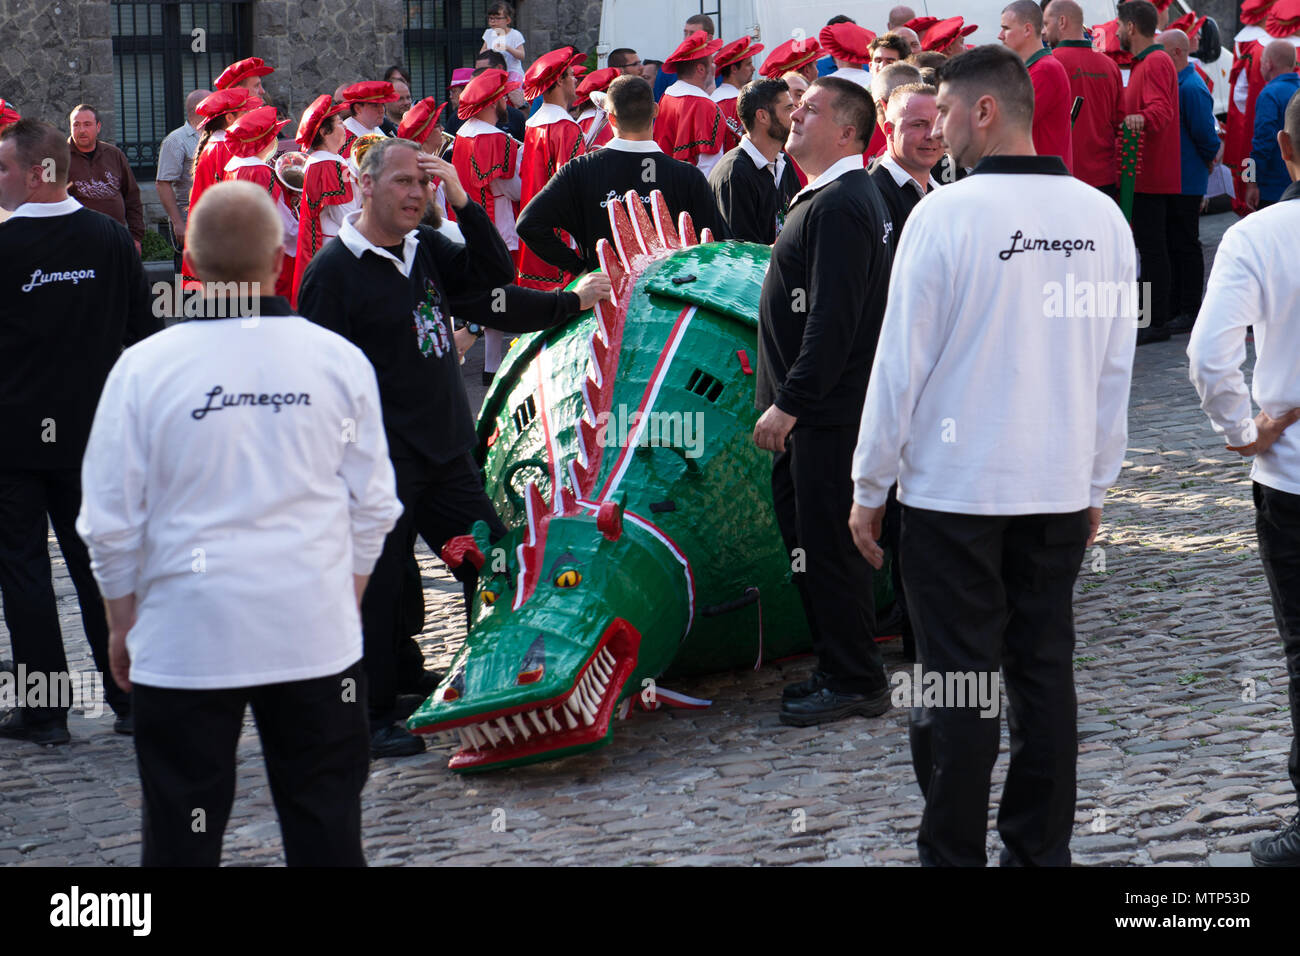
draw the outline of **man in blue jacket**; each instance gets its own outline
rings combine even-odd
[[[1174,317],[1168,326],[1172,335],[1190,331],[1200,308],[1204,283],[1204,255],[1199,236],[1200,207],[1208,186],[1209,169],[1220,147],[1211,94],[1189,59],[1191,42],[1182,30],[1170,30],[1161,34],[1158,41],[1172,59],[1178,72],[1179,94],[1181,179],[1180,193],[1170,197],[1166,223],[1166,231],[1172,275],[1170,312]]]
[[[1257,99],[1251,157],[1255,164],[1256,181],[1247,186],[1245,201],[1252,209],[1262,208],[1278,201],[1290,182],[1277,142],[1277,134],[1282,128],[1287,105],[1300,87],[1300,75],[1296,75],[1297,52],[1290,40],[1276,40],[1267,45],[1264,51],[1261,70],[1266,84]]]

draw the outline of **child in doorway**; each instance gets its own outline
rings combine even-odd
[[[488,28],[483,33],[483,45],[479,53],[494,50],[502,54],[506,61],[509,79],[522,83],[524,79],[523,65],[525,36],[513,27],[514,8],[509,2],[494,2],[487,9]]]

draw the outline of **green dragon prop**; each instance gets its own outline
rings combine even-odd
[[[511,349],[481,410],[478,428],[487,489],[510,533],[492,546],[484,524],[441,549],[449,565],[471,559],[481,574],[467,639],[438,689],[407,721],[413,733],[458,732],[461,747],[449,764],[457,772],[479,771],[569,756],[607,744],[614,716],[624,716],[635,699],[651,705],[673,697],[652,684],[658,677],[714,672],[809,649],[808,632],[770,500],[771,455],[754,446],[753,370],[758,296],[771,251],[765,245],[698,242],[687,214],[674,226],[661,193],[652,193],[649,212],[634,191],[609,206],[615,246],[601,240],[597,256],[613,284],[614,299],[558,327],[524,336]]]

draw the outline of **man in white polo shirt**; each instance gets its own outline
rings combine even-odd
[[[1189,342],[1190,375],[1215,430],[1226,437],[1229,450],[1255,458],[1251,472],[1258,541],[1289,673],[1289,696],[1293,734],[1288,770],[1294,788],[1300,794],[1300,430],[1287,430],[1300,416],[1300,276],[1284,265],[1294,260],[1296,238],[1300,231],[1300,94],[1292,96],[1276,139],[1292,182],[1276,204],[1249,216],[1226,231],[1217,252],[1203,303]],[[1259,866],[1300,866],[1300,817],[1298,813],[1280,833],[1257,839],[1251,846],[1252,861]],[[1245,338],[1248,326],[1253,327],[1256,357],[1251,387],[1261,412],[1251,416],[1251,397],[1240,369],[1246,355]]]
[[[253,706],[289,865],[362,865],[360,792],[367,778],[369,733],[359,603],[373,566],[400,513],[374,369],[363,353],[342,337],[292,314],[285,299],[250,297],[274,289],[283,254],[279,216],[265,191],[248,182],[213,185],[190,218],[187,247],[198,276],[207,282],[240,284],[239,301],[223,303],[222,316],[249,306],[254,316],[184,322],[126,351],[111,371],[98,407],[83,464],[83,501],[76,527],[88,545],[109,615],[111,672],[121,687],[133,690],[136,746],[143,796],[143,865],[217,865],[235,790],[235,753],[246,705]]]
[[[939,69],[938,113],[944,143],[958,166],[977,167],[970,177],[927,195],[910,214],[892,272],[885,318],[869,381],[852,469],[855,504],[849,521],[858,547],[873,566],[881,566],[880,531],[889,487],[897,480],[901,509],[900,562],[921,667],[955,692],[927,711],[933,734],[913,733],[913,758],[927,801],[917,840],[922,865],[984,865],[991,771],[998,754],[1000,715],[954,688],[992,685],[1004,671],[1010,702],[1011,761],[998,816],[1003,865],[1069,865],[1077,754],[1072,590],[1086,546],[1096,532],[1106,491],[1117,475],[1125,450],[1127,402],[1136,332],[1135,254],[1127,224],[1111,200],[1071,177],[1059,157],[1037,157],[1032,146],[1033,91],[1020,57],[999,46],[984,46],[950,60]]]

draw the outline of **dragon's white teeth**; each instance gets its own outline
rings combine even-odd
[[[487,722],[478,725],[478,728],[486,738],[490,747],[495,747],[497,744],[497,737],[492,728]]]
[[[562,730],[562,726],[556,718],[554,710],[549,709],[543,712],[546,719],[547,723],[551,730],[558,732]]]
[[[575,729],[578,725],[573,713],[566,707],[562,712],[566,723],[569,729]]]
[[[583,722],[588,726],[594,725],[595,720],[595,714],[592,708],[585,706],[582,708]]]
[[[496,726],[512,744],[514,741],[514,735],[504,717],[498,717],[496,720]]]
[[[519,713],[515,713],[512,717],[513,721],[525,740],[529,739],[531,735],[531,731],[524,722],[523,715]]]
[[[538,716],[538,711],[532,711],[527,714],[530,720],[536,728],[539,734],[546,734],[546,728]]]
[[[579,711],[579,704],[576,698],[576,693],[572,693],[564,700],[564,706],[567,712],[572,712],[575,716]]]

